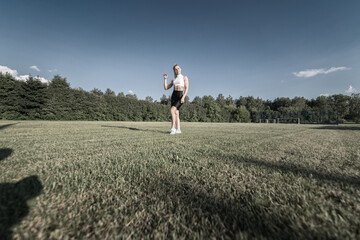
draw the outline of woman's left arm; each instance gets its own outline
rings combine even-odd
[[[184,103],[186,95],[187,95],[189,87],[189,81],[187,76],[184,76],[184,80],[185,90],[183,97],[181,99],[181,103]]]

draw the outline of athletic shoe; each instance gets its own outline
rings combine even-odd
[[[170,134],[173,135],[176,133],[176,129],[175,128],[171,128]]]
[[[181,134],[182,133],[180,129],[177,129],[176,132],[176,134]]]

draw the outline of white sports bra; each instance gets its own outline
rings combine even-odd
[[[175,87],[178,86],[184,87],[184,79],[183,75],[179,74],[181,75],[178,75],[174,80],[173,78],[173,83]]]

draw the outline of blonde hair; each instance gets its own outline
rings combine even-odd
[[[177,64],[174,64],[173,66],[174,78],[178,77],[177,76],[176,72],[175,71],[175,67],[177,66],[181,67]]]

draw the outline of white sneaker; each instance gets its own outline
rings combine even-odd
[[[175,128],[171,128],[170,135],[172,135],[176,133],[176,129]]]
[[[176,134],[181,134],[182,133],[180,129],[177,129],[176,132]]]

